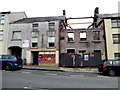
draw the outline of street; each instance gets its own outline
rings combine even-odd
[[[112,77],[107,76],[103,76],[97,73],[89,72],[85,73],[79,72],[69,72],[53,71],[48,71],[36,70],[32,70],[22,69],[24,70],[12,71],[2,71],[2,88],[28,88],[32,89],[45,88],[118,88],[118,76]]]

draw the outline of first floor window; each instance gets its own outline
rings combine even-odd
[[[55,42],[55,37],[48,37],[48,42]]]
[[[3,40],[3,30],[0,30],[0,40]]]
[[[13,40],[20,40],[21,38],[21,31],[13,31]]]
[[[75,53],[75,49],[67,49],[67,53],[74,54]]]
[[[34,43],[36,42],[32,43],[32,47],[35,48],[33,47],[38,47],[38,43]]]
[[[48,43],[48,47],[55,47],[55,43]]]
[[[48,37],[48,47],[55,47],[55,37]]]
[[[55,36],[55,31],[48,31],[48,36]]]
[[[68,34],[68,42],[73,42],[74,40],[74,32],[70,32],[66,33]]]
[[[116,53],[114,54],[115,58],[116,59],[120,59],[120,53]]]
[[[80,41],[86,41],[87,40],[87,36],[85,30],[84,32],[80,32]]]
[[[38,47],[38,38],[35,37],[31,39],[32,46],[33,48]]]
[[[113,34],[113,43],[116,44],[120,44],[120,34]]]
[[[31,34],[32,37],[38,37],[39,33],[38,31],[32,31]]]
[[[100,31],[93,31],[94,34],[93,39],[94,40],[100,40]]]

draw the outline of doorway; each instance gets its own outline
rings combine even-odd
[[[33,56],[33,65],[38,65],[38,51],[34,51],[32,52]]]
[[[15,55],[17,57],[22,57],[22,48],[18,46],[15,46],[7,48],[10,49],[11,53],[11,55]]]

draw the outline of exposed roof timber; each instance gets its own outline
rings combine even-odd
[[[70,19],[84,19],[93,18],[95,17],[90,16],[92,17],[83,17],[71,18],[73,17],[67,18],[67,20]]]
[[[93,22],[83,22],[81,23],[65,23],[65,25],[69,25],[80,24],[91,24]]]

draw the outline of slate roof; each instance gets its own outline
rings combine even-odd
[[[119,17],[120,19],[120,13],[116,13],[112,14],[99,14],[97,15],[99,18],[106,19]]]
[[[12,23],[28,23],[39,22],[52,21],[61,20],[65,20],[65,16],[53,16],[51,17],[37,17],[29,18],[25,18],[18,20]]]

